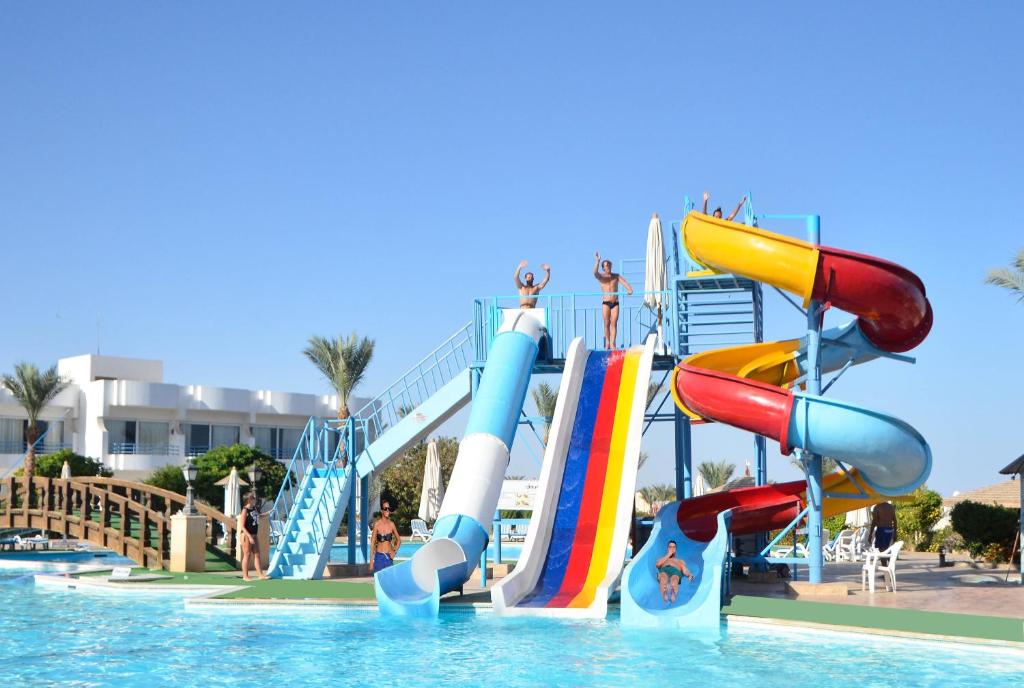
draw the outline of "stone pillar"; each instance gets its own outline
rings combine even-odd
[[[203,515],[188,515],[180,513],[171,516],[171,543],[170,572],[203,572],[205,567],[206,519]]]

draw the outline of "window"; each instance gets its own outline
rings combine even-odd
[[[135,453],[137,422],[132,420],[108,420],[105,421],[108,434],[108,452],[116,454]]]
[[[169,455],[177,451],[169,444],[169,422],[125,420],[107,419],[105,423],[108,434],[108,452],[114,454],[136,454]]]
[[[20,453],[24,451],[25,440],[24,435],[24,421],[21,419],[9,418],[0,418],[0,453]]]
[[[186,438],[186,448],[188,455],[193,456],[200,455],[215,447],[224,446],[230,446],[240,442],[240,425],[215,425],[190,423],[182,425]]]
[[[262,427],[254,427],[253,432],[257,448],[276,459],[284,461],[291,459],[300,440],[303,430],[298,428]]]
[[[49,452],[56,451],[64,447],[64,421],[39,421],[37,423],[42,441],[37,447],[43,452]],[[25,423],[27,429],[27,420]]]

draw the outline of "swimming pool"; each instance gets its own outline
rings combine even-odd
[[[382,621],[373,610],[240,608],[187,611],[180,599],[58,592],[32,586],[31,579],[6,572],[0,575],[0,607],[5,610],[4,632],[0,636],[6,682],[19,686],[88,686],[266,685],[335,686],[384,684],[402,686],[468,685],[533,686],[676,684],[712,688],[751,685],[789,688],[811,686],[953,686],[1019,685],[1024,676],[1024,658],[1010,652],[954,645],[766,628],[735,628],[717,637],[692,636],[677,631],[641,632],[622,628],[617,619],[580,622],[454,613],[433,621]]]
[[[7,569],[30,568],[38,572],[47,570],[58,571],[73,570],[76,566],[95,565],[112,567],[117,566],[137,566],[133,561],[108,550],[63,551],[59,550],[48,550],[42,551],[29,550],[21,551],[0,553],[0,570]]]
[[[512,543],[502,542],[502,563],[512,563],[516,561],[521,553],[522,543]],[[404,541],[400,547],[397,558],[410,558],[425,543],[418,541]],[[348,549],[346,544],[334,544],[331,549],[330,562],[347,563]],[[488,560],[493,563],[495,554],[493,541],[488,547]],[[362,556],[359,547],[356,548],[357,563],[362,563]]]

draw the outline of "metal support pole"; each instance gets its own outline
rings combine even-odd
[[[692,497],[692,448],[690,418],[679,409],[675,407],[675,462],[676,484],[676,499],[683,499]]]
[[[360,501],[359,508],[361,529],[360,527],[359,539],[362,556],[364,562],[368,562],[368,552],[369,548],[368,537],[368,530],[372,516],[369,512],[369,475],[360,479]]]
[[[496,509],[493,518],[492,533],[493,533],[495,553],[494,554],[494,560],[496,564],[502,564],[501,534],[501,525],[502,519],[500,510]]]
[[[357,531],[356,520],[357,498],[355,481],[357,475],[355,470],[356,444],[355,421],[350,419],[347,424],[345,435],[347,463],[346,469],[349,473],[347,479],[350,484],[350,491],[348,503],[347,554],[347,564],[352,565],[356,564],[356,537]]]
[[[808,518],[809,582],[815,585],[822,582],[823,554],[822,549],[822,501],[823,497],[822,474],[822,457],[818,454],[810,453],[805,455],[808,489],[808,499],[810,508]],[[820,349],[823,310],[820,301],[812,300],[809,305],[807,313],[808,359],[807,390],[812,395],[821,395],[821,378]],[[806,218],[808,241],[815,245],[820,245],[820,215],[811,215]]]
[[[1020,539],[1019,543],[1020,561],[1020,574],[1021,572],[1020,584],[1024,586],[1024,470],[1018,476],[1018,480],[1020,484],[1021,502],[1020,527]]]

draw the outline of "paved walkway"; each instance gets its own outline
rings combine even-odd
[[[861,563],[827,563],[823,572],[823,581],[846,583],[850,589],[850,594],[845,596],[816,596],[799,598],[819,602],[994,616],[1024,619],[1024,587],[1014,582],[1020,578],[1012,571],[1009,583],[1004,582],[1007,568],[993,569],[972,568],[966,560],[955,561],[955,566],[938,568],[937,555],[929,553],[908,553],[900,556],[897,566],[897,592],[887,592],[880,577],[874,594],[861,590]],[[732,587],[733,594],[780,598],[787,598],[785,582],[757,583],[735,580]],[[798,580],[806,580],[806,568],[800,567]]]

